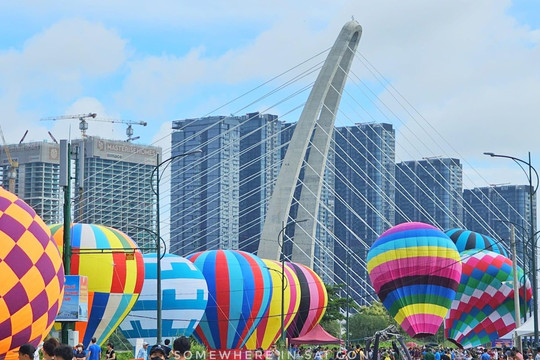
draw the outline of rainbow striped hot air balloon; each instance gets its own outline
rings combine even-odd
[[[259,348],[268,349],[272,343],[276,342],[281,334],[282,289],[283,291],[283,316],[285,329],[290,325],[298,310],[300,303],[300,284],[298,278],[289,263],[285,262],[283,267],[284,273],[284,287],[281,274],[281,263],[277,261],[263,259],[264,264],[272,271],[270,271],[272,282],[272,295],[268,310],[259,324],[253,333],[246,342],[245,347],[251,350]]]
[[[508,254],[506,250],[502,245],[502,243],[498,242],[489,236],[468,230],[457,228],[445,231],[445,232],[452,240],[456,245],[458,252],[460,252],[471,249],[485,250],[489,250],[502,255],[508,258]]]
[[[162,309],[162,336],[169,339],[181,336],[191,336],[203,315],[208,301],[208,288],[202,272],[189,260],[174,254],[165,254],[161,261]],[[157,261],[156,254],[143,254],[145,270],[145,281],[140,296],[129,314],[120,325],[120,330],[134,347],[138,338],[142,338],[151,344],[155,344],[157,339],[157,323],[156,319],[157,303]]]
[[[210,349],[241,349],[263,318],[269,306],[272,293],[272,284],[269,271],[261,259],[254,255],[243,251],[227,250],[212,250],[193,254],[187,257],[191,261],[202,271],[208,286],[209,298],[205,313],[194,333],[195,337]]]
[[[71,241],[73,252],[71,260],[71,274],[88,276],[89,307],[88,322],[77,322],[74,329],[79,331],[79,340],[84,346],[88,346],[92,337],[97,337],[97,343],[101,345],[119,325],[134,305],[142,289],[144,278],[144,265],[142,255],[134,241],[121,231],[106,226],[87,224],[72,224],[71,231]],[[58,224],[51,226],[53,237],[62,249],[63,237],[63,225]],[[132,251],[117,249],[134,249]],[[133,254],[133,258],[127,256]]]
[[[445,336],[457,345],[468,348],[485,344],[502,337],[512,331],[515,327],[514,287],[513,278],[513,264],[511,260],[500,254],[486,250],[466,250],[461,253],[463,268],[457,295],[445,320]],[[522,269],[518,267],[518,281],[523,278],[523,284],[520,288],[520,300],[523,304],[530,303],[532,296],[531,282],[524,276]],[[521,317],[527,313],[527,306],[521,306]]]
[[[372,245],[367,255],[367,265],[370,278],[374,288],[383,304],[398,323],[411,337],[422,337],[435,334],[439,328],[455,296],[461,274],[461,260],[455,245],[449,237],[441,231],[431,225],[417,222],[410,222],[397,225],[383,233]]]
[[[0,359],[17,359],[19,346],[29,342],[36,347],[49,332],[60,309],[64,292],[64,270],[61,257],[57,246],[51,237],[50,231],[43,221],[29,205],[15,195],[0,187],[0,273],[2,278],[0,282]]]
[[[293,269],[299,280],[300,286],[300,304],[298,310],[292,322],[287,329],[287,337],[294,338],[302,336],[306,334],[318,324],[324,315],[328,301],[328,295],[324,284],[318,275],[312,270],[306,266],[298,263],[289,263],[288,265]]]

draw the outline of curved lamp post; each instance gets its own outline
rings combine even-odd
[[[157,226],[155,234],[156,236],[156,244],[158,244],[161,239],[160,230],[160,195],[159,186],[161,178],[159,169],[163,164],[167,166],[175,159],[197,153],[201,153],[203,151],[199,149],[194,151],[188,152],[173,156],[170,158],[160,162],[160,156],[158,152],[157,156],[156,165],[151,173],[150,182],[152,190],[156,196],[156,218]],[[162,303],[161,280],[161,246],[156,245],[157,269],[157,300],[157,344],[160,344],[162,339]],[[156,187],[153,186],[154,174],[156,177]]]
[[[285,258],[283,250],[284,241],[283,240],[284,236],[284,232],[290,225],[302,223],[307,221],[309,219],[304,219],[300,220],[293,220],[286,224],[282,228],[278,234],[277,240],[280,247],[281,259],[281,328],[280,326],[281,335],[280,337],[285,350],[287,350],[286,345],[285,333],[284,324],[284,297],[285,285],[284,268]]]
[[[537,289],[536,259],[537,255],[536,243],[535,221],[534,223],[535,215],[533,212],[533,197],[536,193],[540,184],[540,178],[538,172],[532,165],[530,151],[528,154],[528,161],[523,160],[512,156],[497,154],[490,152],[484,152],[484,154],[492,157],[505,158],[513,160],[517,164],[519,165],[526,175],[529,183],[530,216],[530,236],[529,241],[532,242],[532,252],[531,256],[532,274],[533,306],[534,337],[535,346],[538,345],[538,312]],[[536,177],[536,185],[533,190],[533,180],[532,175],[533,171]],[[522,163],[528,167],[528,172],[523,168]]]

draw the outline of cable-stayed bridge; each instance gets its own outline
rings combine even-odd
[[[161,235],[171,242],[168,251],[181,255],[207,249],[230,248],[256,252],[262,257],[279,258],[281,254],[278,238],[283,234],[283,251],[287,258],[312,265],[326,282],[347,283],[353,297],[363,304],[376,298],[367,277],[365,255],[371,244],[382,232],[401,221],[424,221],[443,229],[466,226],[472,221],[487,234],[507,245],[508,221],[520,223],[526,231],[517,230],[519,239],[527,233],[528,218],[518,205],[527,201],[513,202],[504,196],[505,187],[490,187],[487,179],[481,183],[474,183],[463,170],[464,165],[475,171],[443,135],[430,125],[361,52],[361,28],[353,21],[346,24],[333,47],[320,52],[213,111],[195,118],[172,122],[170,147],[163,147],[163,153],[172,156],[199,149],[202,153],[175,160],[161,178]],[[123,220],[135,215],[148,216],[148,209],[155,208],[155,202],[146,197],[128,204],[124,214],[107,215],[122,225],[108,224],[138,238],[138,231],[128,227]],[[110,194],[128,181],[139,181],[150,187],[150,175],[118,172],[107,178],[101,176],[99,185]],[[108,201],[118,201],[122,199],[102,199],[84,195],[91,189],[82,189],[81,197],[87,201],[76,217],[84,221],[89,215],[90,209]],[[83,177],[89,183],[119,164],[111,158],[98,172],[86,171]],[[480,190],[467,192],[464,202],[463,181]],[[466,204],[483,203],[485,212]]]

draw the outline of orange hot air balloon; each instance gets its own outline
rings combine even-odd
[[[0,359],[17,359],[17,349],[26,342],[37,346],[49,332],[59,311],[63,299],[64,287],[64,270],[61,257],[57,246],[51,237],[50,230],[31,207],[15,195],[0,187],[0,273],[2,277],[0,284]]]
[[[137,300],[141,291],[144,280],[144,264],[142,254],[133,240],[121,231],[106,226],[74,223],[71,229],[71,241],[73,252],[71,260],[71,274],[88,276],[88,322],[77,322],[74,329],[79,331],[79,340],[85,347],[89,345],[92,337],[96,337],[97,343],[101,345],[119,325],[127,315]],[[52,234],[61,249],[63,241],[63,225],[58,225],[51,226]]]
[[[263,261],[270,271],[272,282],[272,296],[270,300],[270,305],[262,320],[246,343],[244,348],[252,350],[259,348],[268,349],[270,345],[278,340],[281,334],[282,291],[284,296],[283,307],[284,329],[286,330],[292,321],[298,310],[300,303],[300,284],[298,278],[289,263],[285,263],[284,270],[284,282],[282,280],[282,268],[280,262],[272,260],[263,259]],[[284,283],[284,288],[281,287]]]

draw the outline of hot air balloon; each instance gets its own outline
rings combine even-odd
[[[50,230],[31,207],[15,195],[0,187],[0,273],[2,277],[0,284],[0,359],[17,359],[17,354],[16,350],[25,343],[31,343],[36,347],[49,332],[59,311],[63,299],[64,287],[64,270],[60,253],[57,246],[51,237]]]
[[[175,338],[183,335],[189,337],[195,329],[203,315],[208,301],[208,288],[202,272],[189,260],[174,254],[165,254],[161,261],[162,311],[162,337],[167,338]],[[134,347],[138,338],[142,338],[151,344],[155,344],[157,339],[157,321],[156,317],[157,293],[157,261],[156,254],[143,254],[145,278],[141,294],[129,314],[120,325],[120,330]]]
[[[455,298],[445,320],[445,336],[450,340],[460,346],[468,348],[488,343],[507,334],[515,328],[514,291],[512,261],[504,256],[488,250],[466,250],[461,253],[463,267],[460,284]],[[524,279],[522,287],[520,284],[520,298],[523,305],[530,302],[532,295],[531,285],[520,267],[518,270],[518,279]],[[521,316],[525,315],[528,306],[521,306]]]
[[[460,257],[455,245],[447,235],[431,225],[417,222],[410,222],[397,225],[383,233],[372,245],[367,255],[367,267],[372,284],[379,298],[392,316],[410,336],[417,338],[435,334],[439,328],[455,296],[461,274],[461,264]]]
[[[294,338],[302,336],[306,334],[318,324],[324,315],[328,301],[328,295],[324,284],[318,275],[312,270],[306,266],[298,263],[289,263],[288,265],[292,267],[299,280],[300,288],[300,304],[296,315],[287,329],[287,337]]]
[[[261,259],[254,255],[243,251],[227,250],[210,250],[196,253],[186,257],[191,261],[202,271],[208,285],[209,297],[205,313],[194,333],[195,337],[211,349],[241,349],[262,319],[268,308],[272,294],[272,284],[269,271]]]
[[[479,233],[468,230],[456,228],[456,229],[447,230],[445,232],[452,240],[456,245],[458,252],[460,252],[471,249],[485,250],[489,250],[503,255],[508,258],[508,254],[506,250],[502,245],[502,244],[490,237]]]
[[[89,224],[72,224],[71,231],[71,241],[73,252],[71,259],[71,275],[83,275],[88,277],[88,322],[77,322],[74,329],[79,331],[79,340],[85,347],[89,345],[92,337],[96,337],[97,343],[101,345],[119,325],[134,305],[142,289],[144,278],[144,265],[142,255],[134,241],[121,231],[105,226]],[[51,225],[51,232],[58,245],[63,243],[63,225]]]
[[[285,330],[289,326],[297,312],[300,304],[300,286],[298,278],[289,263],[285,262],[283,269],[284,282],[282,282],[282,270],[281,263],[277,261],[263,259],[264,264],[269,268],[272,281],[272,295],[269,307],[263,318],[253,333],[246,342],[245,346],[247,349],[254,350],[259,348],[268,349],[271,344],[276,342],[281,334],[282,298],[283,300],[283,322]],[[282,297],[282,289],[284,297]]]

